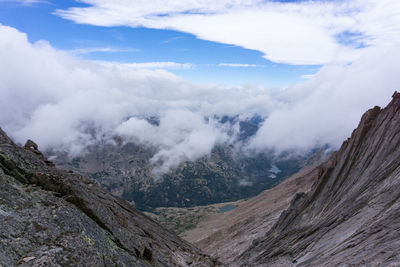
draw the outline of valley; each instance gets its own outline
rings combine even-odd
[[[232,145],[220,145],[213,148],[210,154],[195,161],[184,161],[176,168],[171,170],[160,177],[156,177],[153,172],[155,166],[151,164],[151,160],[157,148],[155,148],[124,141],[119,138],[115,138],[115,144],[99,144],[88,148],[88,152],[84,155],[72,158],[65,154],[59,153],[55,155],[50,152],[45,154],[51,157],[58,167],[80,173],[93,179],[110,192],[121,197],[135,205],[139,210],[150,211],[159,207],[173,207],[186,208],[235,201],[254,196],[267,189],[273,187],[311,162],[319,162],[328,157],[331,152],[327,146],[307,153],[288,153],[277,155],[273,151],[262,153],[248,153],[240,151]],[[241,133],[238,138],[237,143],[247,140],[255,134],[259,125],[248,121],[241,123]]]

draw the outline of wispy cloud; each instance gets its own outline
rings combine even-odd
[[[136,52],[140,51],[139,49],[135,48],[122,48],[102,47],[91,47],[89,48],[79,48],[67,51],[68,52],[74,55],[81,55],[93,53],[110,53],[129,52]]]
[[[2,2],[12,2],[24,5],[25,6],[32,6],[36,4],[51,4],[51,2],[46,0],[0,0],[0,4]]]
[[[172,29],[193,34],[199,38],[261,51],[267,59],[275,62],[293,64],[325,64],[331,62],[348,62],[360,57],[362,52],[374,46],[393,43],[400,41],[400,1],[394,0],[305,1],[293,2],[285,2],[254,0],[223,0],[219,1],[207,0],[192,1],[180,0],[137,0],[133,1],[81,0],[88,7],[77,7],[56,10],[55,14],[78,23],[102,26],[118,26],[145,27],[159,29]]]
[[[178,36],[174,37],[167,39],[163,41],[161,42],[165,44],[168,43],[174,42],[176,41],[185,38],[182,36]]]
[[[243,68],[262,68],[266,66],[262,65],[250,64],[234,63],[219,63],[218,66],[223,67],[233,67],[238,68],[236,67]]]
[[[130,68],[147,69],[192,69],[196,67],[196,65],[191,63],[187,63],[167,62],[147,62],[135,63],[137,62],[129,63],[119,63],[107,62],[103,62],[104,65],[117,65],[126,67]]]

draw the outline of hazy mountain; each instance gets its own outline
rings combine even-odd
[[[60,168],[71,169],[92,178],[108,190],[134,203],[137,208],[144,210],[151,210],[158,207],[189,207],[237,200],[254,196],[266,189],[271,188],[312,161],[318,160],[327,156],[325,148],[305,154],[292,154],[288,153],[277,156],[272,152],[251,154],[240,151],[233,144],[218,145],[213,149],[210,156],[206,156],[194,161],[186,161],[159,177],[155,176],[153,172],[155,166],[151,164],[151,159],[156,152],[156,148],[130,142],[125,142],[120,138],[114,138],[115,144],[98,144],[89,147],[87,154],[70,159],[66,154],[58,154],[54,161]],[[238,117],[230,117],[226,116],[218,119],[223,124],[238,124],[240,128],[237,138],[237,142],[245,142],[256,133],[263,119],[257,116],[247,120],[239,121]],[[157,118],[149,118],[151,122],[157,125]]]

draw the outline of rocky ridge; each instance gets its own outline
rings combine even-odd
[[[28,143],[24,148],[17,146],[0,128],[0,265],[5,266],[170,266],[216,266],[217,262],[200,252],[197,248],[168,231],[138,211],[125,201],[107,192],[91,180],[71,172],[57,170],[40,152],[33,143]]]
[[[352,135],[330,159],[319,168],[318,179],[313,185],[309,193],[298,193],[292,200],[289,208],[282,212],[274,226],[261,237],[255,240],[250,247],[235,259],[236,264],[242,266],[390,266],[400,265],[400,142],[400,94],[396,92],[392,100],[386,108],[375,107],[364,114],[357,129],[353,131]]]

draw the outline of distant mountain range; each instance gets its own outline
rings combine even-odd
[[[286,153],[277,156],[272,152],[252,154],[238,152],[234,145],[217,145],[212,151],[210,156],[203,157],[193,162],[189,161],[183,162],[176,168],[166,173],[161,178],[157,178],[152,174],[153,167],[149,162],[157,150],[154,148],[130,142],[127,143],[117,136],[115,140],[116,145],[106,144],[101,144],[89,147],[87,154],[70,159],[66,154],[57,154],[54,161],[59,168],[70,169],[92,178],[109,191],[133,203],[140,210],[151,210],[158,207],[189,207],[237,200],[254,196],[265,190],[274,186],[312,161],[317,161],[327,157],[327,148],[322,148],[303,155]],[[263,121],[261,117],[255,116],[248,120],[239,121],[239,117],[231,117],[225,116],[217,119],[222,123],[227,124],[239,123],[240,129],[237,142],[245,142],[255,134]],[[157,118],[153,117],[148,119],[151,123],[158,124]]]

